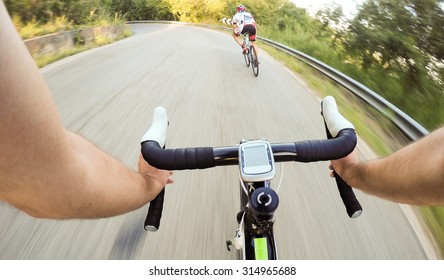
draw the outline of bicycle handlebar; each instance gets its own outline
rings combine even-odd
[[[159,169],[170,170],[202,169],[225,165],[238,165],[238,146],[222,147],[205,147],[170,149],[164,149],[168,120],[166,110],[158,106],[154,111],[152,125],[141,139],[141,149],[144,159],[151,165]],[[308,140],[289,143],[281,143],[271,144],[275,162],[293,161],[302,162],[309,162],[333,160],[344,157],[353,151],[357,143],[357,139],[353,125],[339,113],[334,98],[329,96],[323,99],[321,106],[328,138],[323,140]],[[362,213],[362,208],[355,196],[352,189],[335,173],[337,185],[349,217],[356,218]],[[159,228],[160,214],[158,218],[147,217],[147,221],[153,219],[155,225],[144,225],[155,231]],[[164,206],[156,206],[157,198],[150,203],[149,217],[151,212],[156,212]],[[163,204],[163,192],[161,199]]]
[[[345,127],[350,127],[354,129],[352,124],[340,114],[337,108],[336,103],[333,97],[327,96],[323,101],[321,105],[322,109],[321,113],[324,117],[325,128],[328,139],[333,139],[338,136],[339,132]],[[359,217],[362,213],[362,208],[359,202],[356,198],[354,193],[351,187],[334,171],[333,172],[336,183],[342,200],[346,208],[347,213],[351,218],[355,218]],[[357,138],[355,141],[357,142]]]

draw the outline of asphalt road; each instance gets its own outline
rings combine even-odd
[[[306,89],[303,82],[264,52],[259,53],[261,63],[259,77],[255,78],[251,70],[245,66],[240,49],[228,34],[202,28],[178,25],[132,25],[135,34],[130,38],[65,59],[44,68],[42,72],[51,89],[64,124],[69,129],[85,137],[132,169],[136,170],[140,138],[149,126],[154,108],[160,104],[168,110],[170,123],[167,143],[168,147],[207,146],[219,146],[236,144],[243,138],[268,138],[272,143],[325,137],[320,113],[319,99]],[[226,250],[225,241],[234,235],[239,191],[236,167],[221,167],[216,169],[174,172],[175,183],[167,187],[164,211],[161,227],[157,233],[149,233],[142,230],[146,208],[113,218],[94,220],[59,221],[32,218],[5,204],[0,204],[0,259],[235,259],[237,254]],[[356,192],[365,210],[359,219],[349,219],[339,198],[334,181],[328,175],[328,163],[303,164],[299,163],[286,163],[275,230],[280,258],[312,260],[335,259],[426,259],[427,255],[414,229],[399,205]]]

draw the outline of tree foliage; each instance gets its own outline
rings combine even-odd
[[[381,81],[374,89],[379,92],[423,122],[433,127],[443,121],[443,94],[444,78],[442,69],[444,46],[444,25],[443,0],[367,0],[360,8],[358,14],[350,23],[344,43],[347,54],[352,57],[361,68],[364,73]],[[418,112],[417,108],[419,104],[426,104],[430,110],[435,110],[436,122],[430,117],[430,112]],[[379,73],[383,73],[384,78]]]
[[[333,2],[317,12],[316,17],[320,19],[325,27],[332,25],[332,24],[337,25],[341,23],[344,19],[344,14],[341,6],[337,3]]]
[[[65,16],[76,24],[81,24],[86,23],[91,20],[91,18],[95,13],[97,16],[101,8],[101,0],[66,0],[62,1],[52,0],[3,0],[10,13],[19,17],[24,23],[34,20],[42,23],[46,23],[56,17]]]
[[[434,74],[428,70],[435,67],[435,61],[444,59],[443,53],[444,41],[442,9],[438,6],[438,1],[428,0],[416,0],[412,1],[400,0],[380,1],[370,0],[363,5],[355,19],[351,23],[346,44],[348,53],[353,53],[362,58],[362,68],[368,68],[374,65],[378,67],[394,70],[405,75],[406,87],[421,86],[423,77]]]

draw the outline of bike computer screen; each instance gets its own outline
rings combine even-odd
[[[255,182],[260,181],[269,180],[273,178],[275,173],[274,164],[274,160],[269,142],[262,140],[254,140],[246,142],[240,144],[239,149],[239,165],[242,179],[245,181]]]

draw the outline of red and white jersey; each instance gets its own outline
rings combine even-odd
[[[244,25],[250,25],[248,24],[255,25],[255,21],[251,13],[247,12],[239,12],[241,13],[236,13],[233,18],[233,23],[234,23],[238,26],[234,29],[236,33],[240,33],[243,29]]]

